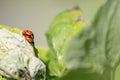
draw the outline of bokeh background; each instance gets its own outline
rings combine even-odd
[[[107,0],[0,0],[0,25],[5,25],[13,27],[16,27],[22,30],[27,29],[29,29],[33,31],[35,36],[35,43],[39,46],[46,48],[48,48],[46,39],[45,34],[46,33],[55,17],[56,16],[61,12],[67,9],[69,9],[75,6],[79,6],[81,9],[83,13],[82,17],[86,22],[89,25],[91,23],[95,13],[96,13],[97,9]]]

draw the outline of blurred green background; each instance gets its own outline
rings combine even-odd
[[[34,33],[35,37],[35,41],[38,46],[46,47],[47,49],[47,44],[45,36],[46,31],[49,29],[50,25],[55,17],[57,15],[61,12],[65,10],[73,7],[77,5],[80,7],[83,13],[83,17],[82,17],[86,22],[89,25],[92,20],[93,17],[97,10],[106,0],[0,0],[0,25],[8,25],[8,26],[20,28],[21,30],[26,29],[31,29]]]

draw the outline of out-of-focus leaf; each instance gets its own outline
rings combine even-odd
[[[4,77],[3,79],[0,75],[0,80],[6,80]]]
[[[51,57],[49,50],[44,49],[39,47],[37,47],[38,53],[39,58],[43,60],[43,61],[47,63],[47,61],[48,63]]]
[[[19,34],[21,34],[21,31],[19,29],[15,28],[11,28],[8,26],[4,25],[0,25],[0,29],[5,28],[12,32]]]
[[[73,40],[69,50],[66,58],[68,71],[65,76],[60,79],[63,80],[114,80],[115,71],[120,61],[120,35],[119,37],[120,31],[120,0],[108,0],[100,9],[98,12],[92,25],[88,28],[81,34],[74,39]]]
[[[50,29],[49,30],[46,35],[47,35],[48,45],[49,43],[50,50],[52,57],[53,60],[50,61],[49,67],[51,74],[51,75],[60,76],[64,73],[65,67],[66,66],[65,63],[64,59],[65,57],[66,51],[68,48],[70,42],[72,38],[76,35],[81,32],[81,31],[85,26],[85,24],[83,20],[81,20],[81,13],[80,9],[76,8],[72,8],[74,9],[67,10],[58,15],[53,22]]]
[[[116,70],[115,75],[115,80],[120,80],[120,63]]]
[[[21,78],[26,78],[30,80],[37,80],[38,78],[42,80],[44,80],[46,75],[46,68],[44,64],[40,59],[35,56],[35,54],[32,44],[31,46],[22,35],[19,35],[18,31],[19,32],[21,31],[14,29],[13,30],[8,27],[6,29],[6,26],[0,26],[1,30],[0,28],[0,35],[1,33],[0,38],[0,75],[4,76],[6,78],[15,79],[19,80],[20,78],[23,79]],[[18,34],[16,34],[17,32]]]

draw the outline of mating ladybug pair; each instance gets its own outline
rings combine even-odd
[[[24,30],[22,33],[22,34],[25,38],[33,47],[34,53],[35,51],[35,56],[38,57],[38,53],[37,55],[38,51],[35,47],[34,42],[34,36],[31,30]]]
[[[22,33],[26,40],[32,45],[34,45],[34,36],[31,30],[24,30]]]

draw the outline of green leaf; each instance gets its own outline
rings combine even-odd
[[[115,75],[115,80],[120,80],[120,63],[116,70]]]
[[[12,32],[19,34],[21,34],[21,31],[20,30],[16,28],[12,28],[8,26],[4,25],[0,25],[0,29],[6,28],[7,29]]]
[[[53,60],[50,61],[49,70],[50,68],[51,75],[60,76],[64,73],[65,67],[65,63],[64,59],[65,57],[66,51],[68,48],[70,42],[73,37],[82,31],[82,30],[85,26],[85,24],[83,20],[81,20],[81,11],[77,8],[72,8],[74,9],[67,10],[58,15],[53,22],[50,29],[49,30],[46,35],[47,37],[48,42],[50,49],[50,50],[52,57]]]
[[[0,80],[6,80],[4,77],[3,79],[0,75]]]
[[[108,0],[99,10],[96,16],[95,15],[95,19],[91,26],[86,29],[85,30],[83,33],[74,38],[72,42],[66,58],[67,63],[68,73],[60,80],[114,80],[115,71],[117,66],[118,66],[120,59],[120,35],[119,37],[120,31],[120,14],[119,16],[120,10],[120,0]]]
[[[38,53],[39,58],[42,60],[46,63],[48,63],[51,58],[49,50],[47,50],[43,48],[37,47]]]

